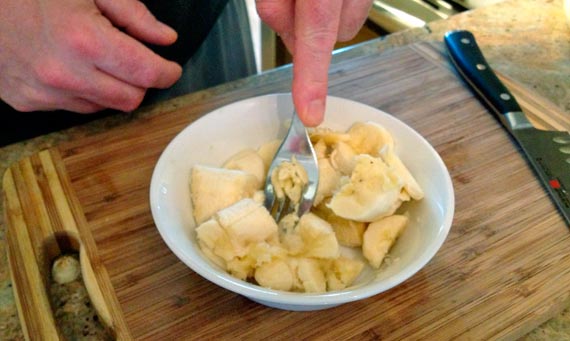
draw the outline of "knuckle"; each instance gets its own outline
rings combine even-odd
[[[48,60],[41,63],[36,64],[33,70],[37,80],[43,85],[47,86],[51,88],[62,89],[70,89],[74,86],[70,76],[62,64],[57,62]]]
[[[142,2],[138,1],[137,1],[132,4],[133,7],[130,10],[134,18],[137,18],[136,22],[146,22],[150,20],[154,21],[154,17],[148,9]]]
[[[102,49],[97,42],[97,35],[86,25],[67,23],[62,29],[61,40],[61,44],[73,54],[81,57],[96,58],[101,53]]]
[[[156,66],[152,66],[148,67],[140,68],[139,73],[139,77],[137,77],[141,80],[143,87],[148,88],[155,87],[160,79],[161,73],[158,67]]]
[[[145,94],[145,93],[146,92],[141,90],[129,95],[121,100],[118,106],[118,109],[127,112],[132,111],[138,108],[142,102]]]
[[[337,32],[331,28],[325,27],[320,27],[304,32],[300,38],[307,46],[312,48],[316,50],[321,50],[324,48],[328,49],[333,47],[336,41],[337,36]]]

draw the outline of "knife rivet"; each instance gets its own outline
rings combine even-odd
[[[567,158],[565,161],[570,164],[570,158]]]
[[[558,150],[561,152],[565,154],[570,154],[570,147],[566,146],[562,147]]]
[[[460,41],[464,44],[469,44],[470,42],[471,41],[467,38],[462,38]]]
[[[511,96],[509,94],[505,93],[501,93],[500,96],[501,99],[506,100],[510,100],[511,98]]]
[[[486,68],[487,67],[483,64],[477,64],[476,67],[478,70],[485,70]]]

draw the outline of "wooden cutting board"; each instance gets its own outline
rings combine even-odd
[[[19,161],[6,172],[3,179],[9,261],[21,318],[27,336],[32,339],[55,339],[60,337],[51,312],[45,289],[49,262],[61,252],[80,249],[85,280],[102,319],[109,321],[118,339],[283,339],[316,338],[328,340],[353,338],[390,340],[401,339],[422,340],[510,338],[522,335],[560,311],[570,302],[570,232],[510,137],[452,70],[440,44],[420,43],[381,53],[354,58],[331,66],[330,94],[366,103],[394,115],[424,135],[440,154],[452,175],[456,196],[456,212],[450,233],[442,248],[425,268],[400,286],[371,298],[322,311],[292,312],[267,308],[210,283],[186,267],[164,244],[154,225],[149,206],[149,185],[154,166],[163,150],[175,135],[197,118],[218,107],[251,96],[289,90],[290,73],[281,72],[259,77],[256,81],[239,83],[229,92],[195,101],[166,112],[155,113],[132,123],[95,136],[69,142]],[[570,130],[570,121],[559,109],[535,96],[522,86],[504,78],[536,124],[542,127]]]

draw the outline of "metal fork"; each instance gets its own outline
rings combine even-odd
[[[317,190],[319,176],[318,165],[315,151],[312,145],[306,128],[300,119],[295,109],[293,109],[292,121],[287,133],[276,154],[269,168],[266,179],[265,188],[265,198],[264,205],[272,215],[274,219],[278,222],[286,215],[293,212],[293,207],[287,195],[282,198],[277,198],[271,180],[271,175],[274,169],[280,164],[285,161],[291,162],[294,157],[299,164],[306,170],[308,178],[308,182],[303,191],[297,213],[299,217],[311,209]]]

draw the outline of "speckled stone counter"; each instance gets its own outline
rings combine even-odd
[[[564,110],[570,115],[570,28],[564,16],[562,0],[517,0],[502,2],[492,6],[462,13],[444,21],[433,22],[426,27],[408,30],[370,41],[338,52],[333,59],[338,61],[355,56],[380,52],[385,50],[419,41],[432,40],[441,41],[445,32],[454,29],[467,29],[474,33],[482,50],[492,67],[532,89]],[[250,84],[268,81],[285,72],[290,72],[290,68],[285,67],[262,74],[143,108],[133,113],[109,117],[64,131],[49,134],[30,140],[0,148],[0,174],[3,174],[9,165],[21,158],[70,139],[77,139],[123,125],[146,116],[155,114],[169,108],[189,103],[197,98],[208,97]],[[0,340],[19,340],[24,338],[19,322],[10,280],[6,257],[5,240],[5,228],[3,218],[3,203],[0,202]],[[526,340],[555,340],[570,339],[570,302],[569,308],[537,328],[525,337]]]

